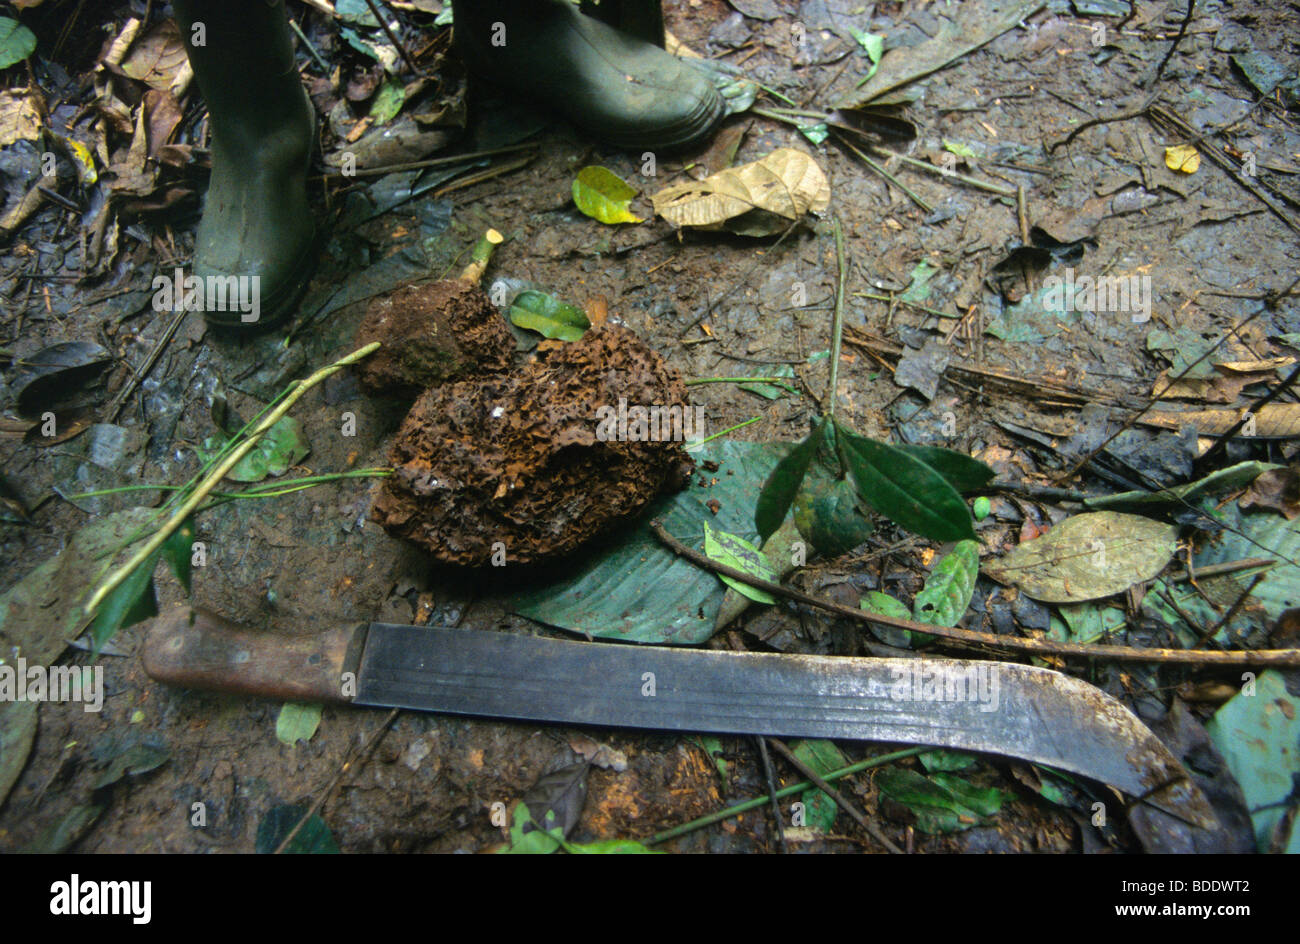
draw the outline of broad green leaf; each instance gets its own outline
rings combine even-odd
[[[35,34],[28,28],[12,18],[0,17],[0,69],[7,68],[25,59],[34,52],[37,42]]]
[[[632,214],[628,209],[630,202],[637,194],[636,190],[607,168],[597,165],[592,165],[583,168],[574,179],[572,186],[573,199],[579,210],[588,216],[606,224],[638,223],[644,220]]]
[[[225,477],[231,481],[251,483],[282,475],[310,453],[310,447],[307,442],[300,422],[294,417],[284,416],[267,430],[248,453],[238,462]]]
[[[988,561],[984,567],[985,573],[997,581],[1015,586],[1033,599],[1057,603],[1074,603],[1111,596],[1158,575],[1172,558],[1176,545],[1178,527],[1135,515],[1107,511],[1080,514],[1052,527],[1047,534],[1021,544],[999,559]]]
[[[796,497],[794,519],[800,533],[819,553],[831,557],[838,556],[865,542],[874,528],[860,506],[860,499],[851,483],[845,479],[828,481],[809,477]]]
[[[869,591],[860,602],[860,608],[866,611],[894,618],[912,620],[912,614],[905,604],[888,594],[878,591]],[[912,631],[884,625],[870,624],[871,632],[883,642],[897,648],[909,648],[912,641]]]
[[[548,294],[533,290],[528,290],[519,294],[511,304],[510,319],[516,326],[538,332],[546,338],[572,342],[580,339],[590,325],[588,318],[580,309],[563,302]]]
[[[1096,641],[1108,633],[1125,628],[1127,620],[1123,610],[1113,606],[1104,607],[1092,602],[1074,604],[1063,604],[1058,607],[1060,620],[1053,619],[1048,633],[1049,638],[1081,644],[1088,644]]]
[[[801,761],[821,776],[849,765],[849,761],[832,741],[822,739],[798,741],[790,745],[792,753]],[[832,798],[819,788],[814,787],[803,792],[801,799],[805,806],[805,820],[807,826],[825,833],[831,832],[839,807]]]
[[[964,144],[943,139],[943,148],[957,156],[968,159],[976,159],[977,155],[970,147]]]
[[[779,528],[794,501],[823,437],[827,425],[824,420],[819,420],[807,437],[793,448],[777,465],[764,483],[754,511],[754,521],[760,536],[764,540]]]
[[[255,843],[255,851],[259,854],[272,854],[308,811],[307,804],[278,805],[270,809],[259,823]],[[318,814],[313,814],[284,849],[287,854],[338,854],[340,850],[328,826]]]
[[[698,462],[716,461],[721,467],[701,484],[697,475],[685,490],[659,499],[634,523],[593,546],[581,556],[566,562],[568,576],[540,589],[523,592],[514,599],[515,613],[580,634],[631,642],[678,645],[699,644],[711,636],[725,589],[713,573],[673,554],[650,531],[649,522],[658,518],[668,532],[687,546],[700,547],[705,522],[751,541],[757,538],[751,514],[762,483],[784,450],[780,445],[718,440],[701,447],[694,455]],[[716,516],[707,503],[718,501]]]
[[[1257,601],[1270,618],[1277,620],[1286,609],[1300,606],[1300,518],[1288,520],[1279,514],[1243,512],[1233,502],[1217,510],[1207,498],[1203,505],[1206,513],[1233,529],[1204,544],[1195,556],[1196,568],[1253,557],[1274,557],[1276,564],[1262,572],[1262,577],[1250,592],[1251,600]],[[1254,577],[1239,575],[1224,575],[1233,583],[1227,585],[1234,595],[1225,605],[1230,606],[1252,581]],[[1204,587],[1204,577],[1197,581]]]
[[[381,85],[372,102],[369,115],[375,126],[383,125],[394,118],[400,111],[405,99],[405,91],[403,85],[395,79],[389,78]]]
[[[90,629],[90,633],[96,655],[119,629],[135,624],[158,613],[153,577],[153,573],[161,552],[160,548],[139,565],[112,591],[104,599],[96,613]]]
[[[938,541],[950,541],[974,538],[973,523],[968,508],[954,488],[937,472],[925,463],[894,447],[858,436],[840,427],[837,431],[842,455],[860,495],[876,510],[906,529]]]
[[[932,782],[945,789],[963,806],[973,811],[982,817],[992,817],[999,812],[1006,797],[1004,793],[996,788],[981,788],[949,773],[939,772],[931,776]]]
[[[766,556],[749,542],[729,533],[713,529],[706,521],[704,527],[704,551],[709,558],[721,564],[740,570],[757,578],[774,583],[779,581]],[[778,601],[770,593],[723,574],[717,574],[719,578],[738,592],[756,602],[773,604]]]
[[[1003,793],[995,788],[977,788],[949,774],[938,773],[928,778],[909,769],[885,768],[876,775],[875,782],[883,795],[909,808],[917,818],[916,829],[932,834],[964,830],[980,824],[984,818],[997,814],[1004,799]]]
[[[1300,700],[1287,691],[1285,675],[1279,670],[1261,672],[1250,695],[1244,690],[1225,703],[1204,727],[1222,755],[1244,795],[1246,807],[1250,810],[1259,852],[1267,852],[1274,845],[1275,833],[1288,815],[1290,806],[1294,804],[1293,785],[1300,772]],[[1290,827],[1294,838],[1300,818],[1294,817]],[[1284,836],[1278,846],[1286,846]]]
[[[1195,506],[1203,496],[1219,495],[1247,486],[1257,477],[1265,472],[1282,467],[1275,464],[1248,460],[1214,472],[1194,482],[1157,491],[1131,491],[1086,500],[1083,504],[1090,509],[1144,512],[1154,512],[1162,507],[1172,510],[1185,509],[1188,503]]]
[[[938,473],[957,491],[964,494],[981,489],[996,476],[994,470],[985,464],[963,453],[942,447],[922,445],[898,444],[895,448],[925,463]]]
[[[913,617],[916,621],[938,626],[955,627],[970,604],[979,571],[979,541],[966,540],[960,542],[935,565],[923,588],[913,600]]]
[[[320,724],[323,706],[319,703],[285,702],[281,707],[276,724],[276,739],[289,746],[294,746],[299,741],[310,741]]]
[[[167,539],[162,548],[162,555],[185,590],[188,595],[191,591],[191,577],[195,531],[192,515]]]

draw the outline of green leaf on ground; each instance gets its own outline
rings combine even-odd
[[[255,851],[259,854],[269,854],[274,852],[308,811],[306,804],[277,805],[269,810],[259,823],[255,843]],[[328,826],[318,814],[312,814],[285,849],[288,854],[338,854],[340,850]]]
[[[1246,806],[1251,812],[1258,852],[1287,848],[1289,838],[1277,835],[1280,829],[1289,829],[1294,843],[1300,817],[1288,815],[1296,802],[1293,797],[1293,782],[1300,773],[1300,699],[1289,694],[1283,672],[1270,670],[1262,673],[1254,681],[1252,694],[1246,688],[1223,705],[1205,727],[1243,792]]]
[[[861,505],[861,501],[852,484],[846,479],[832,480],[814,479],[810,477],[800,490],[796,499],[794,519],[801,535],[820,553],[826,556],[838,556],[865,542],[873,531],[873,526]]]
[[[780,382],[757,381],[738,384],[739,388],[756,394],[770,400],[777,400],[788,394],[798,395],[798,389],[791,384]],[[783,364],[775,367],[767,376],[775,378],[796,378],[792,365]]]
[[[1184,509],[1187,503],[1196,504],[1197,500],[1205,496],[1219,495],[1245,487],[1265,472],[1283,467],[1274,464],[1256,461],[1246,461],[1214,472],[1194,482],[1157,491],[1131,491],[1084,500],[1085,507],[1100,510],[1154,511],[1159,508]]]
[[[923,260],[913,268],[908,286],[899,296],[900,301],[916,304],[924,303],[929,297],[931,289],[930,282],[932,278],[940,269]]]
[[[821,776],[849,765],[849,761],[832,741],[823,739],[797,741],[790,745],[792,754]],[[814,787],[803,792],[801,799],[805,806],[805,825],[824,833],[830,833],[838,812],[838,805],[831,797],[819,788]]]
[[[884,796],[907,807],[916,817],[916,828],[930,834],[960,831],[980,824],[1000,811],[1005,795],[996,788],[978,788],[951,774],[937,773],[928,778],[914,771],[890,767],[883,769],[876,775],[875,782]]]
[[[169,760],[172,752],[164,745],[141,743],[117,745],[105,770],[93,783],[93,789],[100,789],[115,783],[129,775],[135,776],[156,769]]]
[[[948,628],[956,626],[970,604],[979,570],[979,541],[966,540],[960,542],[938,562],[913,602],[914,620]]]
[[[293,747],[299,741],[308,742],[313,737],[321,721],[323,705],[319,703],[286,702],[281,707],[276,724],[276,737],[280,742]]]
[[[837,428],[837,439],[842,455],[860,495],[876,510],[906,529],[938,541],[952,541],[975,537],[973,523],[969,510],[955,489],[937,472],[924,462],[894,447],[856,435],[843,428]]]
[[[294,417],[284,416],[268,429],[249,452],[233,468],[225,477],[232,481],[250,483],[282,475],[311,453],[301,423]]]
[[[911,620],[912,614],[905,604],[888,594],[878,591],[869,591],[860,602],[860,608],[865,611],[893,618]],[[911,647],[913,635],[911,631],[885,625],[869,624],[873,635],[888,645],[904,649]]]
[[[572,194],[574,202],[582,213],[605,224],[638,223],[644,221],[630,212],[629,203],[639,192],[604,166],[592,165],[581,169],[572,183]]]
[[[850,24],[847,28],[855,40],[863,49],[871,63],[869,71],[858,81],[859,87],[873,77],[877,70],[883,53],[884,36],[867,32]]]
[[[697,476],[685,490],[656,500],[637,522],[597,544],[579,558],[567,562],[569,577],[539,589],[521,593],[514,600],[515,613],[583,635],[657,644],[690,645],[705,641],[714,633],[714,624],[725,590],[714,574],[681,558],[660,543],[648,526],[656,517],[676,539],[693,548],[702,545],[704,523],[752,541],[758,538],[751,517],[762,484],[785,450],[784,446],[719,440],[701,447],[694,455],[698,462],[715,461],[721,467],[705,481],[716,479],[716,484],[701,485]],[[707,503],[718,501],[716,516]]]
[[[369,115],[374,125],[379,126],[384,124],[396,117],[405,101],[405,91],[402,83],[390,77],[380,87],[375,95],[370,108]]]
[[[975,765],[976,760],[972,755],[959,751],[944,749],[935,749],[918,755],[918,759],[929,773],[967,770]]]
[[[0,69],[7,68],[25,59],[35,51],[37,40],[34,33],[16,20],[8,17],[0,17]]]
[[[1013,585],[1032,598],[1045,602],[1074,603],[1115,595],[1138,583],[1152,579],[1164,569],[1175,552],[1178,527],[1135,515],[1106,511],[1076,515],[1051,528],[1045,535],[1021,544],[999,559],[987,561],[983,571],[998,582]]]
[[[819,420],[807,437],[793,448],[776,466],[763,485],[754,510],[754,520],[760,536],[764,540],[779,528],[795,499],[825,433],[827,425],[824,420]]]
[[[561,301],[553,296],[536,290],[526,290],[518,295],[511,304],[510,321],[518,327],[538,332],[546,338],[571,342],[580,339],[590,325],[588,318],[580,309]]]
[[[778,582],[778,578],[766,556],[748,541],[726,532],[713,529],[706,520],[704,524],[704,553],[711,559],[719,563],[745,572],[756,578],[774,583]],[[773,604],[778,601],[767,591],[757,588],[724,574],[717,574],[720,580],[751,600],[761,603]]]
[[[126,541],[136,543],[154,533],[159,521],[158,509],[132,508],[93,520],[72,534],[63,550],[55,557],[38,566],[0,597],[0,651],[27,659],[29,663],[53,664],[71,639],[76,638],[90,621],[81,608],[90,592],[112,567],[114,553],[120,550],[123,559],[132,547],[121,548]]]

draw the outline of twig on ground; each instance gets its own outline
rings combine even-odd
[[[322,809],[346,774],[354,768],[364,765],[401,710],[400,708],[393,708],[356,755],[345,762],[316,800],[275,849],[273,854],[282,854],[308,821]]]
[[[253,447],[261,436],[271,428],[307,391],[345,367],[369,355],[380,347],[379,342],[374,342],[321,369],[296,384],[278,406],[247,434],[246,440],[238,445],[197,484],[189,497],[142,547],[120,568],[108,576],[93,593],[83,609],[88,614],[94,613],[107,596],[166,542],[230,471]]]
[[[829,611],[854,621],[878,624],[966,643],[1038,654],[1136,662],[1219,665],[1300,666],[1300,649],[1207,652],[1203,651],[1085,645],[1041,639],[1029,639],[933,625],[869,612],[829,601],[780,584],[760,579],[741,570],[721,564],[683,544],[666,531],[657,519],[650,526],[653,533],[674,552],[701,567],[734,578],[754,587]]]
[[[778,738],[768,738],[769,743],[789,762],[801,773],[832,799],[846,812],[873,838],[893,854],[903,854],[903,851],[886,836],[858,810],[857,806],[853,803],[823,777],[798,758],[789,747]]]
[[[1187,0],[1187,9],[1176,36],[1160,62],[1155,72],[1146,84],[1147,88],[1153,86],[1160,80],[1167,65],[1174,52],[1184,37],[1193,15],[1195,0]]]

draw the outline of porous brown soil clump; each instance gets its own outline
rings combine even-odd
[[[357,366],[361,386],[370,394],[413,399],[429,386],[476,374],[501,372],[509,366],[515,343],[503,318],[478,286],[458,279],[404,286],[371,301],[356,337],[358,347],[379,340],[381,347]]]
[[[593,327],[578,341],[549,348],[511,374],[445,384],[428,390],[417,400],[399,430],[388,456],[395,473],[383,481],[371,517],[393,534],[411,540],[442,562],[479,567],[493,562],[494,544],[501,543],[507,561],[527,563],[567,554],[613,524],[638,513],[660,493],[682,487],[694,466],[680,441],[663,441],[682,434],[671,418],[689,418],[685,387],[679,375],[631,332],[618,326]],[[640,407],[652,421],[637,423]]]

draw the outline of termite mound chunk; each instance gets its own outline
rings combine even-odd
[[[358,347],[378,340],[382,346],[358,365],[358,378],[363,389],[370,394],[413,399],[428,387],[473,375],[501,372],[509,367],[515,345],[504,319],[478,286],[467,281],[449,280],[404,286],[372,300],[356,336]]]
[[[551,347],[513,373],[445,384],[427,390],[413,405],[390,448],[389,461],[395,472],[381,483],[371,517],[391,533],[416,543],[444,563],[479,567],[504,560],[526,564],[567,554],[610,527],[637,514],[659,494],[684,487],[694,466],[680,442],[693,416],[681,377],[630,331],[613,325],[591,328],[579,341]],[[659,422],[635,422],[647,414]]]

